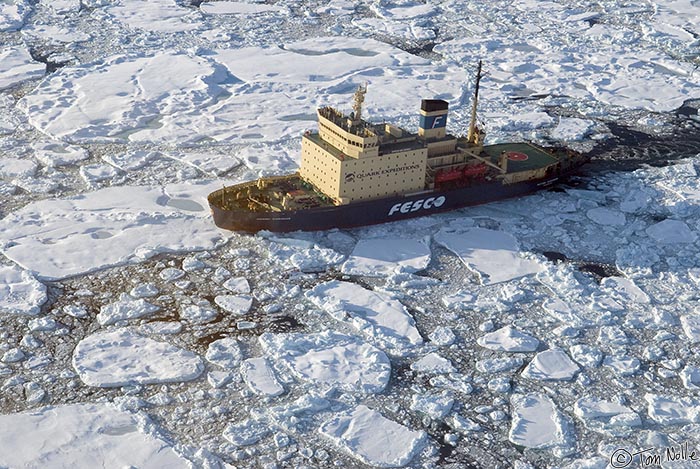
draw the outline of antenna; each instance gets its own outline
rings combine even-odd
[[[475,83],[475,89],[473,101],[472,105],[471,118],[468,133],[467,140],[472,143],[478,144],[478,140],[476,123],[477,113],[478,97],[480,80],[482,76],[481,72],[482,70],[482,61],[479,59],[477,73]]]

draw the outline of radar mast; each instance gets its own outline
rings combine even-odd
[[[361,121],[362,106],[365,99],[365,95],[367,91],[367,83],[363,86],[361,83],[354,94],[353,111],[353,122],[358,125]]]

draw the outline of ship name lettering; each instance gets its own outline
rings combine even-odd
[[[447,199],[443,196],[437,197],[430,197],[426,199],[420,199],[418,200],[395,204],[390,210],[388,215],[391,216],[395,213],[398,212],[405,214],[423,209],[425,210],[442,206]]]

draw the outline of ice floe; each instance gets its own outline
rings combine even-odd
[[[569,423],[550,398],[543,394],[532,393],[527,395],[515,394],[511,397],[511,404],[513,408],[513,416],[508,438],[513,443],[527,448],[548,449],[565,446],[569,437]]]
[[[93,467],[96,461],[108,462],[115,467],[160,468],[164,467],[190,469],[194,465],[176,452],[172,444],[156,434],[152,423],[146,418],[118,409],[113,405],[101,403],[86,403],[47,407],[13,414],[0,415],[0,465],[7,467],[62,467],[83,468]]]
[[[437,420],[442,419],[447,416],[452,409],[455,401],[454,395],[451,391],[447,390],[446,391],[430,392],[423,394],[413,394],[410,407],[413,411],[426,415],[432,419]]]
[[[203,13],[211,15],[223,15],[238,14],[245,15],[271,12],[278,13],[285,11],[281,7],[273,5],[250,3],[235,1],[216,1],[214,2],[204,2],[200,4],[200,8]]]
[[[0,266],[0,313],[32,315],[38,315],[40,308],[47,300],[46,286],[35,279],[31,273],[13,266]]]
[[[427,442],[427,434],[422,431],[413,431],[400,424],[386,418],[380,413],[365,406],[361,405],[349,411],[337,414],[322,424],[319,430],[320,434],[327,438],[335,445],[363,463],[378,467],[401,467],[409,463],[425,446]]]
[[[578,373],[579,368],[568,356],[562,349],[550,349],[537,354],[523,371],[522,375],[527,378],[542,380],[570,380]]]
[[[1,248],[4,254],[41,278],[58,279],[117,265],[144,260],[159,252],[192,251],[212,248],[224,241],[226,235],[214,227],[198,194],[208,192],[207,186],[191,185],[190,195],[177,198],[169,197],[165,188],[140,186],[136,187],[113,187],[66,199],[45,200],[31,204],[10,214],[0,221],[0,227],[13,242]],[[200,209],[178,208],[178,200],[188,201]]]
[[[384,352],[352,336],[330,332],[314,334],[276,334],[266,333],[261,335],[259,340],[266,353],[274,357],[276,361],[286,365],[298,379],[312,383],[335,387],[346,392],[380,393],[388,384],[391,372],[391,366],[388,358]]]
[[[353,283],[338,281],[331,281],[318,285],[307,293],[307,297],[333,317],[339,321],[347,322],[382,347],[387,348],[389,353],[402,353],[405,349],[423,342],[422,338],[415,325],[415,321],[403,305],[396,299],[386,294],[366,289]]]
[[[258,357],[244,360],[241,365],[242,375],[244,381],[252,391],[257,394],[269,396],[277,396],[284,393],[284,389],[277,379],[273,370],[265,358]]]
[[[141,298],[136,299],[125,293],[122,293],[118,301],[105,305],[100,308],[100,312],[97,316],[98,322],[103,326],[111,325],[119,321],[146,317],[159,310],[159,307],[148,302]]]
[[[46,70],[45,64],[34,61],[27,49],[22,47],[11,47],[0,49],[0,90],[4,89],[31,79],[43,76]]]
[[[353,275],[380,276],[398,272],[415,272],[425,269],[430,261],[431,252],[429,246],[429,240],[399,239],[390,239],[383,238],[375,239],[359,240],[352,253],[341,267],[341,272]]]
[[[450,360],[443,357],[438,354],[433,352],[426,355],[417,361],[411,364],[411,369],[416,372],[437,374],[446,373],[453,373],[457,371]]]
[[[128,329],[119,329],[112,331],[96,333],[81,340],[73,351],[72,364],[82,381],[89,386],[104,387],[117,387],[138,384],[152,384],[190,381],[197,378],[204,369],[204,364],[196,354],[169,344],[148,338]]]
[[[105,8],[105,11],[116,19],[131,28],[164,33],[171,33],[187,31],[199,28],[201,25],[196,22],[198,16],[191,10],[179,5],[173,0],[121,0]]]
[[[30,7],[28,3],[23,0],[9,0],[0,4],[0,31],[12,31],[19,30],[24,23],[25,17],[30,13]]]
[[[209,362],[224,368],[231,369],[237,368],[240,364],[242,359],[242,353],[239,342],[235,338],[227,337],[213,341],[209,345],[205,357]]]
[[[488,333],[477,340],[477,343],[483,347],[493,350],[511,352],[531,352],[536,350],[539,345],[539,341],[535,338],[519,331],[511,326],[506,326],[496,331]]]
[[[665,396],[649,393],[644,396],[648,406],[647,412],[650,418],[661,425],[671,425],[695,423],[700,423],[700,400],[691,397],[677,396]]]
[[[693,243],[697,238],[697,234],[689,229],[686,223],[680,220],[667,219],[648,227],[645,231],[650,237],[659,244],[663,245],[670,244],[682,244]]]
[[[252,305],[253,299],[251,296],[245,295],[217,295],[214,299],[214,301],[220,308],[229,313],[240,316],[245,315],[250,309]]]
[[[581,419],[587,427],[595,431],[613,436],[626,436],[639,430],[635,427],[641,426],[642,422],[640,416],[630,408],[621,404],[615,402],[603,400],[593,397],[585,397],[576,401],[574,408],[575,415]]]
[[[44,81],[34,90],[19,101],[18,106],[26,112],[31,123],[43,132],[57,138],[75,141],[119,139],[120,134],[134,132],[164,115],[199,107],[211,102],[223,90],[217,85],[225,79],[225,72],[219,66],[204,58],[175,53],[164,53],[151,56],[115,56],[90,66],[64,67]],[[145,5],[153,2],[139,2]]]
[[[442,230],[433,239],[456,254],[467,266],[478,274],[482,283],[486,285],[504,282],[540,272],[543,268],[538,262],[521,257],[517,241],[515,237],[508,233],[481,228],[472,228],[458,233]]]

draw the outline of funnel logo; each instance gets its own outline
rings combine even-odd
[[[389,211],[388,216],[391,216],[395,213],[399,212],[405,214],[418,211],[419,210],[427,210],[440,207],[445,203],[446,199],[443,195],[438,197],[431,197],[424,199],[395,204]]]
[[[428,116],[420,115],[420,127],[424,129],[431,129],[442,128],[446,127],[447,119],[447,114],[442,114],[433,116]]]

